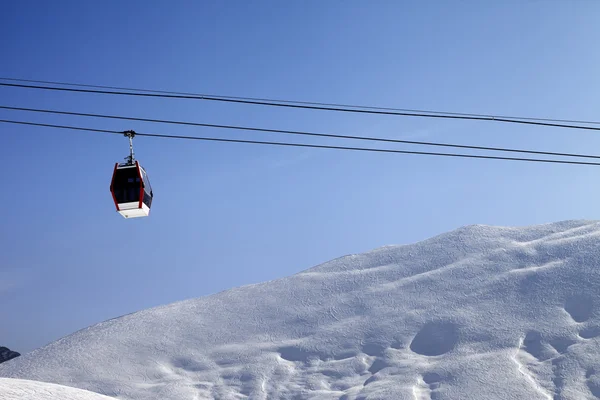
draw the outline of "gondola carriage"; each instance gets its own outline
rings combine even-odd
[[[124,218],[130,218],[145,217],[149,215],[153,197],[153,193],[147,173],[137,160],[134,160],[132,140],[135,135],[135,131],[127,131],[123,134],[129,138],[130,144],[130,154],[126,159],[126,163],[116,163],[114,169],[110,189],[116,209]]]

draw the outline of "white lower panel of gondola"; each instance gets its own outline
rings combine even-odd
[[[142,203],[142,208],[139,208],[139,202],[131,202],[129,203],[123,203],[119,204],[119,209],[118,211],[123,217],[128,218],[144,217],[149,215],[150,208],[146,204]]]

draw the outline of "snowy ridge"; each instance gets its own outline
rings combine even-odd
[[[600,394],[600,222],[570,221],[524,228],[470,226],[411,245],[388,246],[363,254],[343,257],[283,279],[233,289],[207,297],[179,302],[109,320],[78,332],[0,366],[0,376],[24,378],[70,385],[125,399],[334,399],[338,400],[401,399],[593,399]]]
[[[53,384],[27,380],[0,378],[0,398],[4,400],[111,400],[111,398],[87,391],[79,389]]]

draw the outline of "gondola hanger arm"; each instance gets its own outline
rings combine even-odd
[[[132,130],[128,130],[123,132],[124,136],[128,137],[129,138],[130,150],[130,154],[127,158],[126,156],[127,164],[129,165],[133,165],[135,160],[134,156],[133,145],[133,141],[132,141],[136,134],[136,132]]]

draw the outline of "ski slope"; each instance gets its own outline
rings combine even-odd
[[[153,308],[97,324],[0,366],[0,376],[33,379],[78,387],[122,399],[325,399],[329,400],[420,399],[592,399],[600,396],[600,222],[569,221],[538,226],[514,228],[506,227],[468,226],[415,244],[388,246],[363,254],[345,256],[283,279],[228,290],[214,295]]]
[[[54,384],[26,380],[16,379],[0,378],[0,399],[5,400],[111,400],[111,398],[87,391]]]

